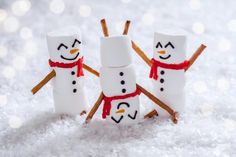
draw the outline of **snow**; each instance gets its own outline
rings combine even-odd
[[[109,156],[212,156],[220,156],[225,157],[236,156],[236,101],[235,97],[236,89],[236,60],[235,49],[236,35],[235,28],[236,13],[234,8],[236,1],[232,0],[224,1],[217,0],[211,1],[193,0],[169,1],[161,0],[157,1],[145,0],[141,1],[127,0],[74,1],[70,0],[43,0],[39,1],[19,0],[25,2],[15,2],[15,0],[0,0],[0,7],[0,109],[0,156]],[[83,38],[85,62],[97,70],[100,66],[99,51],[99,39],[102,35],[99,20],[106,17],[111,35],[120,34],[123,28],[123,24],[127,18],[132,21],[129,33],[133,40],[151,57],[152,55],[153,32],[167,28],[179,28],[187,31],[188,41],[187,57],[191,55],[201,43],[205,43],[208,47],[187,73],[186,94],[187,99],[186,110],[179,121],[178,125],[174,125],[170,120],[157,118],[143,121],[135,126],[123,127],[113,126],[106,123],[101,119],[101,108],[88,126],[84,124],[84,117],[68,117],[62,120],[53,113],[52,86],[48,84],[33,97],[29,90],[49,72],[48,61],[48,55],[46,43],[46,32],[71,25],[80,26],[83,33]],[[138,83],[151,90],[151,81],[147,78],[149,69],[143,61],[133,52],[133,58],[136,69]],[[86,92],[89,97],[89,102],[92,106],[100,92],[99,80],[94,76],[86,72]],[[141,95],[142,115],[151,109],[152,103],[145,97]]]

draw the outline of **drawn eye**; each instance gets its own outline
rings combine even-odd
[[[174,49],[175,48],[172,44],[171,42],[168,42],[165,46],[166,49],[169,45],[170,46]]]
[[[74,47],[76,43],[81,44],[81,41],[80,41],[76,39],[75,38],[74,44],[73,42],[72,47]]]
[[[62,43],[58,46],[57,50],[60,50],[62,48],[60,47],[65,47],[63,48],[68,49],[68,47]]]
[[[158,42],[156,46],[157,49],[159,46],[162,48],[162,46],[160,42]]]

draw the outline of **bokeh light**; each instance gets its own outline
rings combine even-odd
[[[5,46],[1,45],[0,46],[0,58],[4,58],[7,54],[7,48]]]
[[[15,69],[12,67],[8,66],[4,68],[2,72],[4,77],[8,79],[10,79],[14,78],[15,74]]]
[[[26,63],[26,59],[25,58],[21,56],[18,56],[13,59],[13,64],[14,68],[20,70],[24,69]]]
[[[206,91],[207,91],[207,86],[205,82],[201,81],[198,81],[194,83],[193,87],[195,92],[200,93],[198,94],[203,93]]]
[[[12,16],[7,18],[6,19],[4,22],[4,26],[3,24],[4,28],[4,30],[7,32],[13,32],[17,31],[19,27],[19,23],[18,19]]]
[[[199,22],[195,22],[192,26],[192,29],[194,33],[199,34],[203,34],[205,30],[204,25],[203,24]]]
[[[145,13],[142,17],[142,23],[145,25],[152,25],[154,22],[154,18],[152,14],[150,13]]]
[[[24,46],[24,51],[26,54],[28,58],[29,54],[31,56],[37,53],[38,49],[37,43],[34,41],[32,40],[30,40],[26,42]]]
[[[224,52],[230,50],[231,46],[231,44],[230,40],[229,40],[225,38],[221,38],[219,41],[218,46],[219,50]]]
[[[51,12],[56,13],[54,14],[59,14],[63,13],[64,9],[65,9],[65,5],[63,0],[52,0],[50,3],[50,8]]]
[[[233,19],[229,21],[227,25],[228,29],[233,32],[236,32],[236,19]]]
[[[0,97],[0,107],[2,107],[6,105],[7,103],[7,95],[5,95],[1,94]]]
[[[27,27],[23,27],[22,29],[21,27],[20,34],[21,38],[24,39],[30,39],[32,36],[32,30],[31,29]]]
[[[22,16],[24,15],[30,10],[31,6],[31,2],[28,0],[18,0],[14,2],[11,7],[13,14],[17,16]]]
[[[131,0],[120,0],[124,3],[128,3],[132,1]]]
[[[20,128],[21,127],[23,122],[22,119],[16,116],[12,116],[8,118],[10,119],[9,120],[8,123],[10,127],[16,129],[16,128]]]
[[[0,10],[0,23],[5,20],[7,16],[7,12],[5,10],[1,9]]]
[[[217,86],[221,91],[225,91],[229,89],[230,88],[230,84],[228,80],[225,78],[221,78],[217,80]]]
[[[201,7],[201,2],[198,0],[190,0],[189,3],[191,9],[196,10],[200,9]]]
[[[81,17],[86,17],[90,16],[91,12],[91,10],[92,10],[90,6],[86,5],[81,5],[79,8],[79,13]]]

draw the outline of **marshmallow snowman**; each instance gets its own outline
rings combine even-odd
[[[185,80],[185,70],[188,65],[188,61],[185,61],[186,51],[186,36],[182,35],[173,35],[161,33],[154,33],[153,57],[152,62],[153,60],[153,66],[157,66],[152,68],[150,75],[152,75],[152,70],[156,73],[156,77],[153,80],[154,91],[153,92],[157,97],[176,111],[181,113],[184,109],[185,103],[185,96],[184,92]],[[160,107],[157,106],[157,110],[160,116],[165,116],[168,114],[162,111]],[[149,76],[152,77],[154,76]]]
[[[101,37],[100,44],[100,49],[101,63],[102,65],[100,69],[100,82],[103,93],[105,97],[104,99],[103,114],[103,118],[105,118],[109,121],[116,124],[130,124],[139,122],[140,118],[139,95],[140,93],[136,86],[136,78],[134,69],[132,64],[131,51],[132,53],[131,41],[128,36],[122,35],[123,36]]]
[[[56,76],[52,79],[54,103],[55,107],[55,112],[59,114],[63,114],[74,115],[78,114],[85,113],[88,107],[87,101],[85,95],[84,89],[83,70],[82,72],[83,64],[83,57],[81,49],[82,44],[81,41],[81,34],[78,28],[71,27],[71,28],[64,30],[64,29],[48,33],[47,36],[47,41],[48,49],[50,57],[49,63],[52,69],[56,71]]]

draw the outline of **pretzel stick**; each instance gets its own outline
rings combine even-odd
[[[149,118],[151,118],[156,115],[157,117],[158,115],[158,114],[156,110],[154,108],[153,110],[144,116],[144,119]]]
[[[56,74],[55,70],[52,70],[44,79],[39,82],[36,86],[32,88],[31,92],[34,94],[38,92],[46,83],[54,77],[56,76]]]
[[[151,67],[152,63],[151,61],[147,56],[137,45],[137,43],[136,45],[134,41],[132,41],[132,47],[139,56]]]
[[[107,25],[105,19],[102,19],[101,22],[101,24],[104,36],[107,37],[109,36]]]
[[[95,70],[89,66],[85,64],[83,64],[83,68],[93,74],[97,76],[98,78],[99,76],[99,72]]]
[[[195,61],[203,51],[206,47],[205,45],[201,44],[200,46],[195,52],[189,60],[190,64],[189,62],[189,66],[185,69],[186,72]]]
[[[136,83],[137,88],[150,99],[156,104],[168,112],[171,116],[173,122],[176,123],[177,123],[177,113],[163,102],[157,98],[152,94],[145,89],[141,86],[137,84]]]
[[[128,33],[129,28],[130,24],[130,21],[128,19],[125,24],[124,30],[123,31],[123,35],[127,35]]]
[[[86,118],[85,123],[89,123],[90,121],[93,117],[95,113],[99,107],[103,100],[104,96],[103,92],[101,92],[101,93],[95,104],[91,110],[90,111],[87,117]]]

